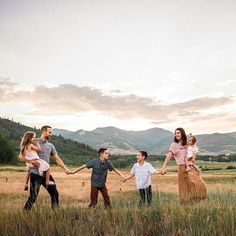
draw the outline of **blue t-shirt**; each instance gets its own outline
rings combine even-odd
[[[107,174],[108,170],[111,171],[115,169],[111,162],[107,160],[103,161],[99,158],[96,159],[92,160],[91,160],[86,163],[86,167],[88,168],[92,168],[93,170],[92,169],[91,181],[91,185],[95,187],[104,187],[106,183]]]

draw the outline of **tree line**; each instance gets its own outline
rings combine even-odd
[[[20,141],[23,135],[27,131],[32,131],[36,133],[39,138],[40,130],[33,127],[29,127],[22,124],[9,119],[0,118],[0,164],[20,164],[17,158],[19,153]],[[69,139],[65,139],[60,135],[58,136],[53,136],[51,141],[55,146],[59,154],[67,165],[81,165],[97,156],[97,151],[86,144],[80,143]],[[117,168],[122,168],[131,167],[136,161],[135,155],[112,155],[110,159]],[[226,157],[225,155],[211,156],[207,155],[203,156],[199,155],[198,160],[208,161],[227,162],[232,162],[236,161],[236,154],[232,154]],[[165,159],[165,155],[149,155],[148,160],[152,162],[158,161],[162,161]]]
[[[9,119],[0,118],[0,164],[19,164],[17,157],[18,157],[21,139],[24,133],[28,131],[32,131],[36,133],[38,138],[40,135],[40,130],[33,127],[29,127],[22,124]],[[69,139],[66,139],[61,136],[53,136],[51,141],[55,146],[57,150],[59,155],[62,157],[66,164],[78,164],[82,163],[86,160],[94,158],[96,155],[96,150],[92,148],[88,145],[76,142]]]

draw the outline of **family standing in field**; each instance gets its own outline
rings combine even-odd
[[[180,203],[193,203],[205,199],[207,193],[206,186],[201,176],[200,171],[194,163],[199,150],[196,145],[196,137],[191,135],[188,139],[183,128],[177,128],[175,131],[174,142],[171,144],[163,165],[158,171],[151,164],[146,161],[148,156],[147,151],[139,151],[137,154],[137,163],[133,165],[129,176],[125,176],[118,170],[117,170],[109,160],[109,154],[107,148],[100,148],[98,152],[98,158],[89,161],[80,167],[73,171],[69,170],[58,155],[55,147],[49,141],[52,136],[52,127],[44,125],[41,129],[41,137],[37,139],[35,132],[26,132],[22,138],[19,157],[21,161],[26,162],[27,168],[24,190],[28,191],[28,182],[30,179],[30,194],[24,206],[24,210],[30,210],[37,199],[41,185],[47,190],[51,198],[51,204],[53,209],[59,205],[59,195],[55,181],[51,174],[49,163],[51,158],[55,160],[56,164],[62,168],[66,174],[74,174],[85,168],[92,168],[91,183],[90,202],[89,207],[95,207],[97,204],[99,190],[103,197],[105,206],[110,208],[111,204],[106,185],[106,181],[108,170],[113,171],[122,178],[123,183],[135,176],[136,185],[139,192],[141,205],[145,204],[146,200],[149,206],[152,200],[151,174],[159,174],[164,175],[169,161],[174,157],[178,168],[178,183]]]

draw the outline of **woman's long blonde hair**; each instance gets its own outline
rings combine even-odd
[[[31,131],[29,131],[25,133],[22,138],[20,146],[20,155],[24,155],[25,150],[29,144],[30,144],[32,139],[35,134],[36,136],[36,133]]]

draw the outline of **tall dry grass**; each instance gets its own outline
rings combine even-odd
[[[190,205],[180,205],[178,200],[177,189],[177,176],[174,174],[163,176],[153,176],[153,202],[151,206],[138,207],[138,195],[133,179],[125,184],[120,183],[118,175],[113,174],[109,174],[108,185],[112,201],[112,210],[106,210],[101,200],[96,209],[88,209],[90,184],[89,182],[90,172],[86,171],[73,176],[67,176],[55,169],[53,174],[57,182],[61,203],[59,208],[53,211],[50,207],[50,200],[45,190],[41,190],[38,200],[31,212],[24,212],[22,208],[27,198],[28,193],[23,192],[23,172],[0,172],[0,235],[76,235],[156,235],[195,235],[199,236],[210,235],[236,235],[236,196],[235,181],[236,173],[214,173],[202,174],[205,180],[209,191],[207,199],[198,204]]]
[[[1,202],[0,229],[1,235],[100,235],[200,235],[228,235],[235,235],[236,231],[236,194],[230,190],[224,191],[210,192],[207,200],[194,205],[179,205],[177,194],[171,193],[155,192],[152,206],[138,207],[138,197],[136,192],[117,193],[113,198],[112,203],[113,206],[111,210],[105,209],[101,202],[96,209],[90,209],[73,204],[68,200],[63,202],[60,208],[54,211],[50,209],[48,198],[42,197],[31,212],[25,212],[20,209],[13,206],[4,207],[4,202],[8,201],[12,202],[20,200],[23,200],[22,195],[17,195],[1,194],[0,200]]]

